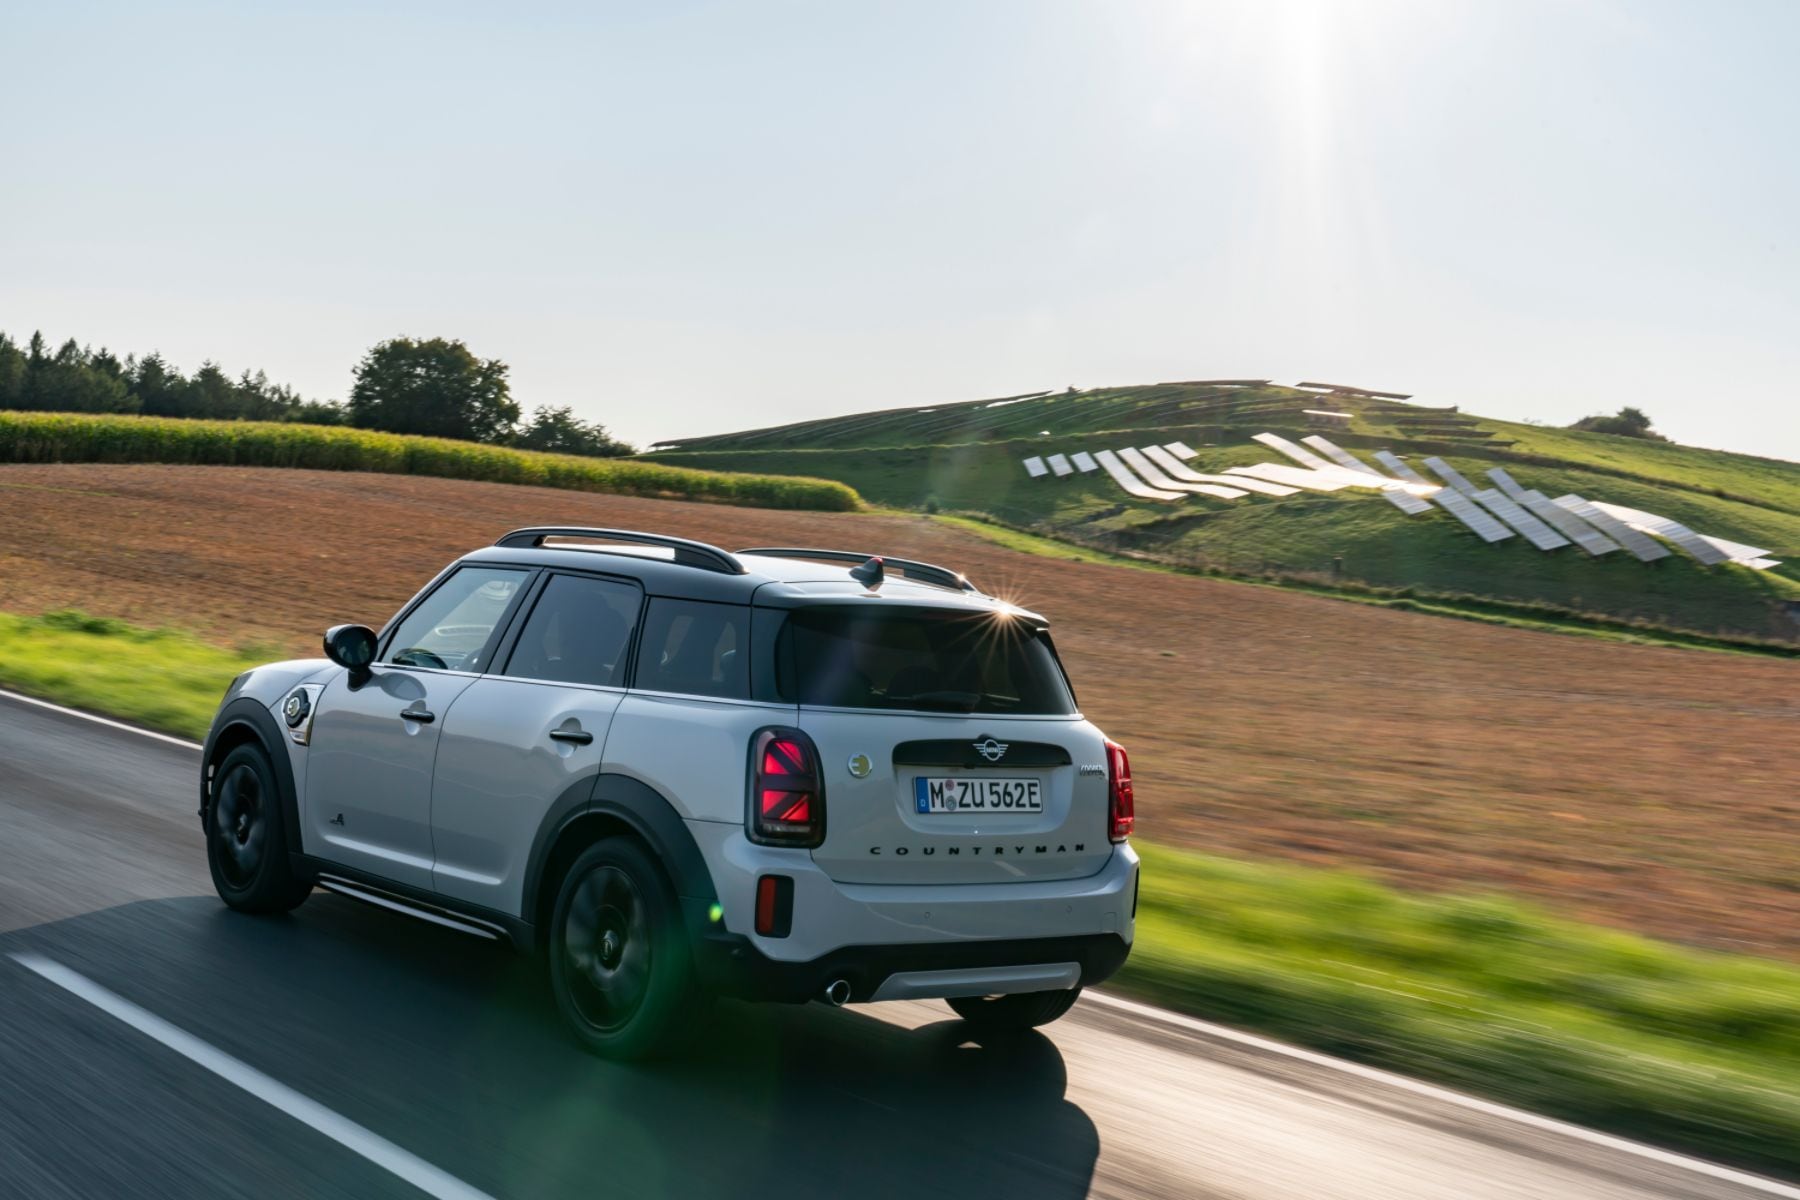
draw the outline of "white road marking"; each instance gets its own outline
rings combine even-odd
[[[1084,999],[1147,1019],[1342,1073],[1375,1081],[1427,1098],[1700,1174],[1788,1200],[1800,1200],[1800,1190],[1777,1181],[1467,1095],[1415,1079],[1303,1049],[1124,998],[1089,990]],[[225,1061],[276,1088],[429,1171],[437,1171],[386,1142],[202,1043],[68,970],[35,956],[14,954],[14,959],[85,998],[93,999],[35,964],[69,976],[111,1001],[162,1025],[175,1035],[192,1041]],[[190,749],[202,749],[195,743],[2,689],[3,697]],[[478,1197],[485,1195],[443,1175],[458,1190],[432,1194]]]
[[[0,697],[25,704],[34,706],[115,729],[136,734],[187,749],[199,750],[203,747],[198,743],[113,720],[80,710],[60,705],[27,695],[0,688]]]
[[[444,1200],[493,1200],[489,1196],[287,1086],[102,987],[73,970],[35,954],[16,953],[11,956],[19,964],[297,1120],[434,1197]]]
[[[1800,1200],[1800,1189],[1770,1179],[1464,1094],[1412,1078],[1300,1048],[1110,994],[1086,990],[1082,999],[1148,1020],[1171,1025],[1210,1039],[1224,1041],[1383,1084],[1421,1097],[1639,1157],[1788,1200]]]

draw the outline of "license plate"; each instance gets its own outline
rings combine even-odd
[[[915,803],[917,813],[1038,813],[1042,811],[1041,781],[1035,778],[951,777],[916,777],[915,782]]]

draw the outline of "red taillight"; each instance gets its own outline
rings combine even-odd
[[[759,731],[752,740],[747,831],[751,840],[762,844],[813,847],[822,843],[824,832],[824,797],[816,752],[809,738],[798,730],[776,728]]]
[[[1134,792],[1128,755],[1123,747],[1110,739],[1105,742],[1109,777],[1110,840],[1115,843],[1127,842],[1133,831],[1135,815]]]

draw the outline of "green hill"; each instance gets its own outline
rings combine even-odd
[[[1051,537],[1219,572],[1356,588],[1397,589],[1419,597],[1479,597],[1701,633],[1792,642],[1800,635],[1800,464],[1646,440],[1511,423],[1374,396],[1326,395],[1252,381],[1230,385],[1191,383],[1101,389],[892,410],[661,444],[650,457],[672,464],[842,480],[877,504],[978,514]],[[1297,439],[1309,433],[1307,408],[1350,413],[1350,427],[1325,434],[1354,453],[1386,448],[1414,460],[1436,453],[1479,481],[1489,467],[1504,466],[1524,484],[1553,496],[1568,492],[1668,516],[1704,533],[1768,548],[1783,565],[1765,572],[1734,565],[1706,567],[1680,553],[1646,564],[1619,552],[1592,559],[1572,546],[1546,554],[1518,539],[1487,546],[1442,510],[1409,516],[1366,491],[1222,501],[1199,497],[1169,504],[1131,499],[1103,473],[1032,479],[1019,460],[1032,455],[1183,440],[1201,453],[1191,465],[1202,471],[1286,459],[1250,438],[1266,430]]]

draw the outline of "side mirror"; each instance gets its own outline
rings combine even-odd
[[[374,659],[377,647],[377,635],[365,625],[345,624],[332,627],[325,633],[323,641],[324,652],[330,660],[348,671],[350,687],[361,687],[372,675],[370,666]]]

